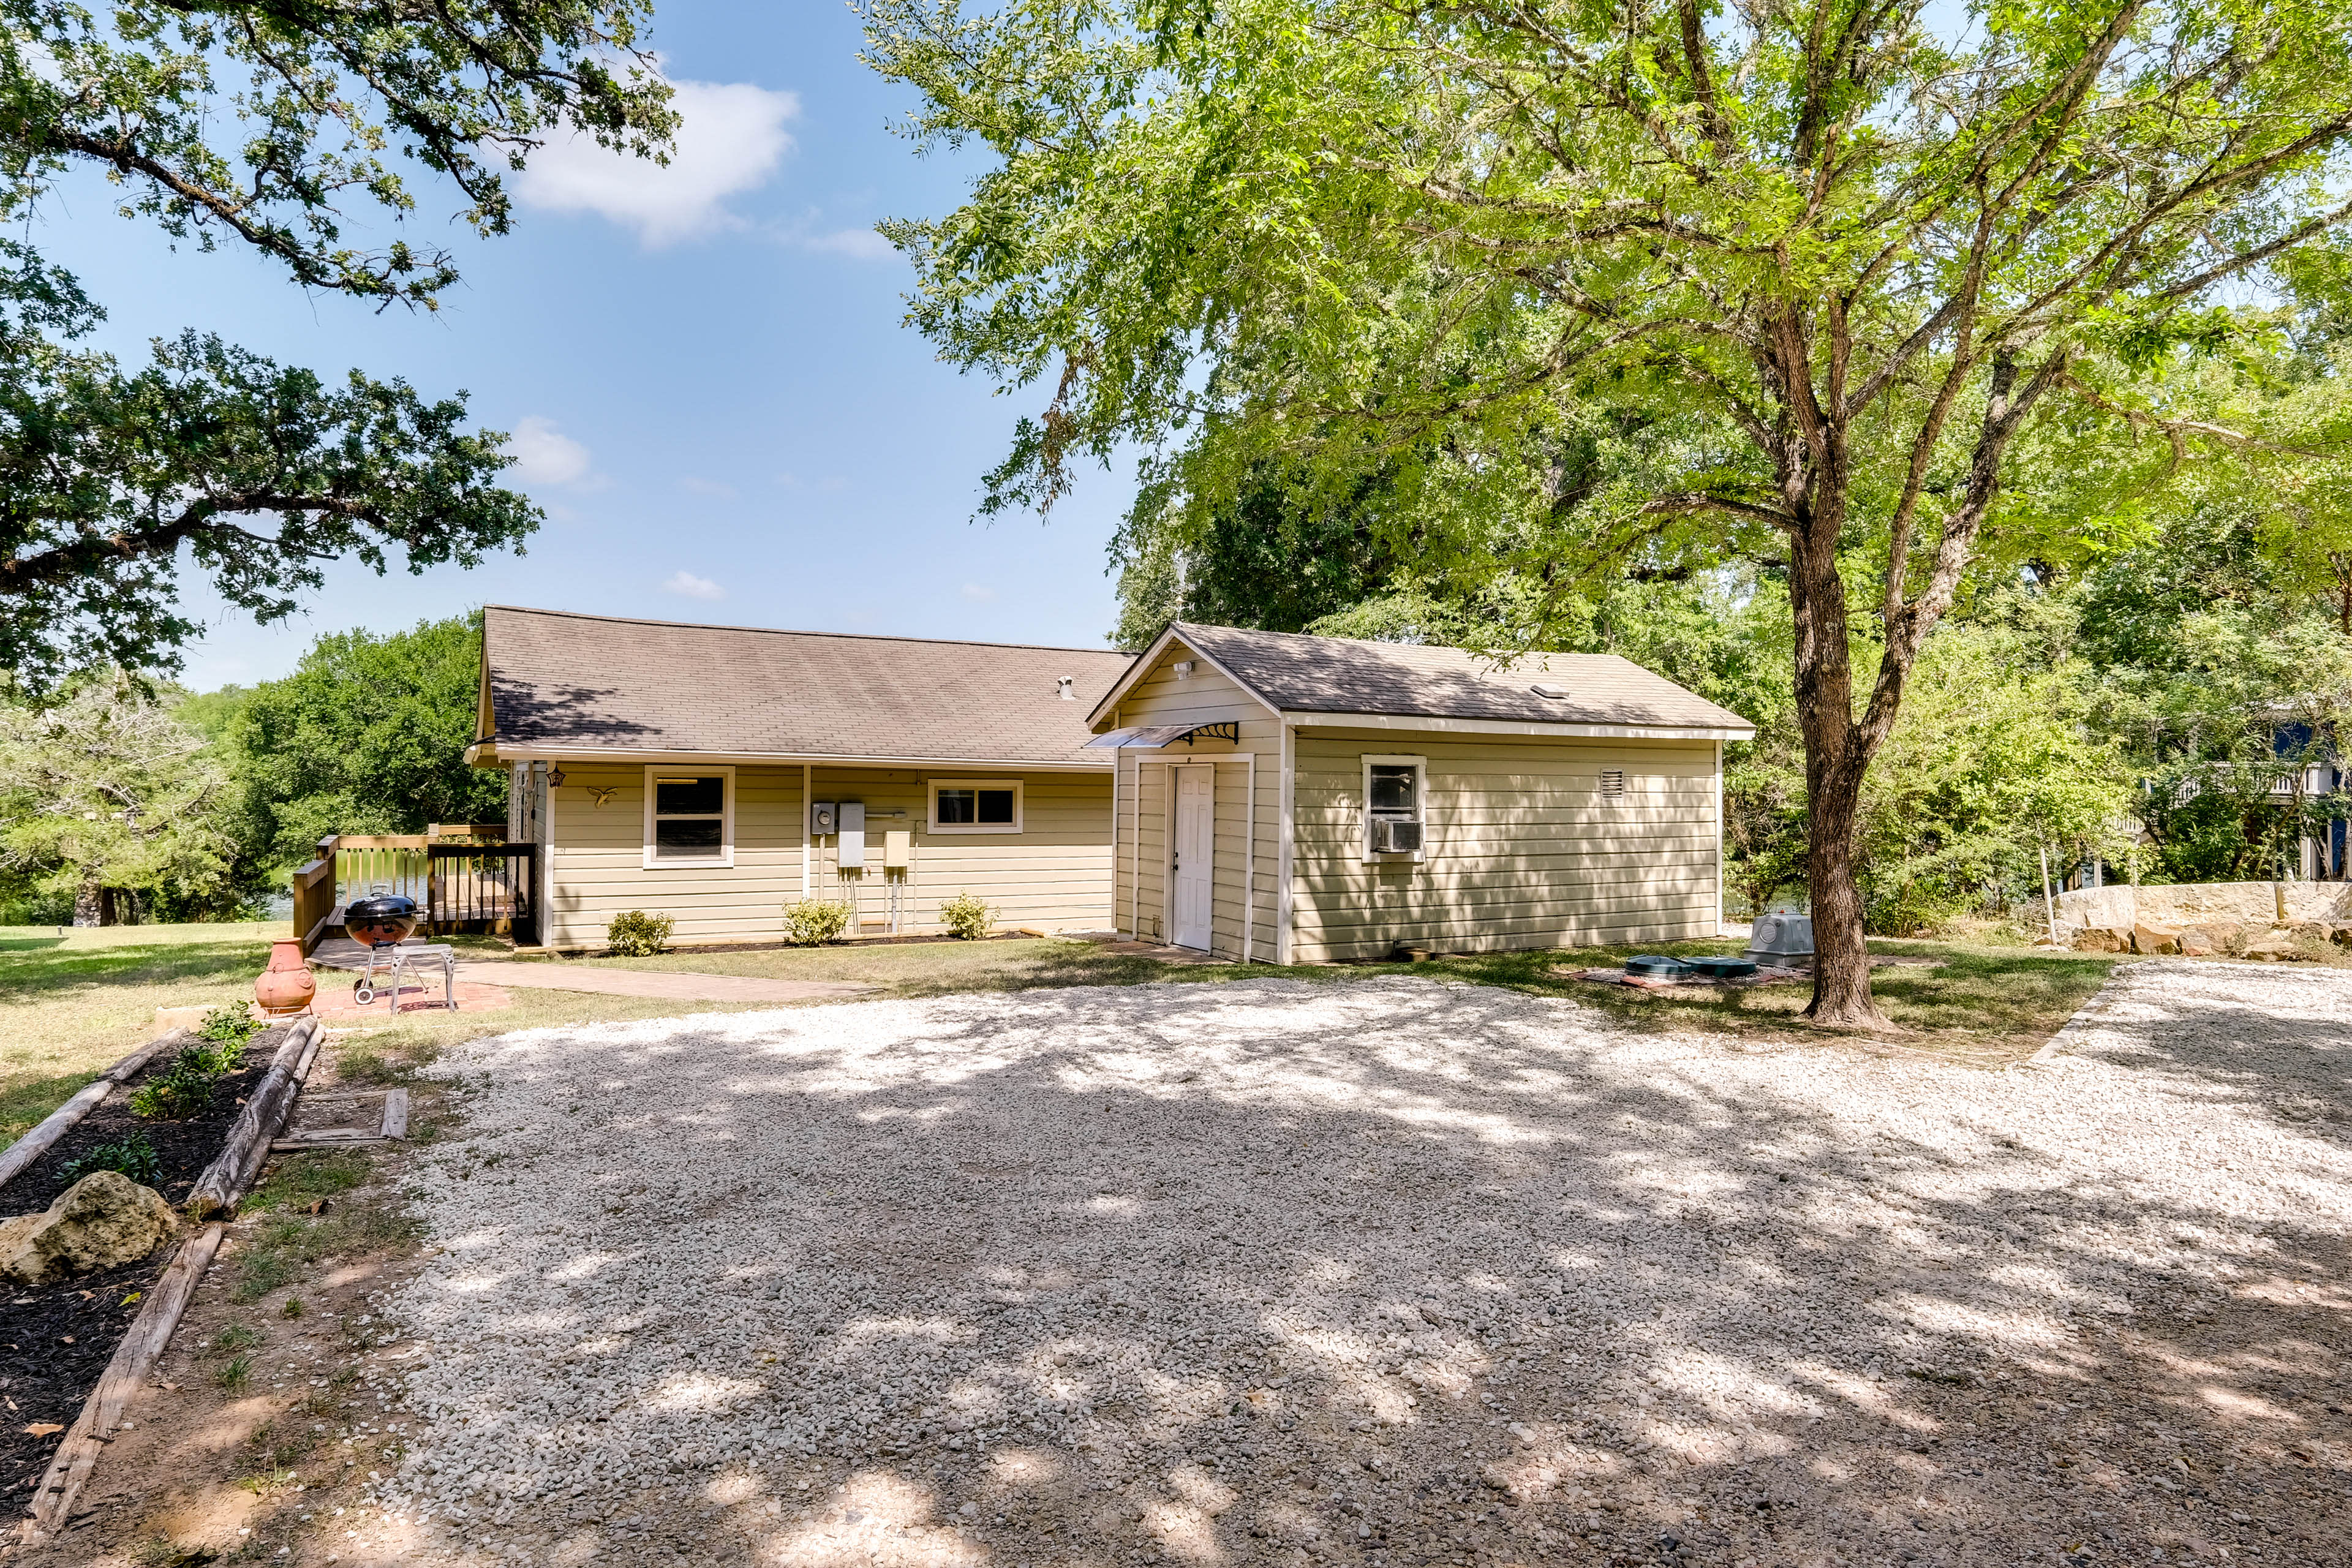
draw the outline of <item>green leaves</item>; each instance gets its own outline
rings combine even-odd
[[[382,572],[396,552],[413,571],[447,561],[472,564],[492,549],[517,543],[538,524],[538,509],[493,482],[507,463],[499,433],[466,430],[463,396],[427,403],[403,381],[377,382],[352,372],[341,388],[194,332],[157,345],[146,368],[126,374],[110,356],[67,351],[22,332],[0,344],[0,666],[37,684],[79,665],[170,668],[175,647],[200,628],[175,610],[174,564],[184,548],[227,600],[268,621],[292,613],[299,592],[322,582],[322,563],[349,553]]]

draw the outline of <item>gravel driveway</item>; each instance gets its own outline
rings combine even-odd
[[[443,1066],[469,1087],[469,1131],[426,1158],[418,1189],[437,1251],[384,1308],[405,1337],[404,1461],[349,1540],[350,1562],[737,1562],[781,1564],[1693,1563],[2345,1563],[2352,1527],[2346,1236],[2352,1205],[2352,975],[2175,961],[2128,965],[2038,1065],[1993,1073],[1848,1050],[1646,1034],[1573,1003],[1410,979],[1177,984],[852,1005],[537,1031],[474,1042]]]

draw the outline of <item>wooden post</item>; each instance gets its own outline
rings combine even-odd
[[[2042,888],[2050,942],[2053,947],[2058,945],[2057,929],[2054,915],[2054,900],[2052,894],[2048,851],[2046,845],[2038,843],[2037,847],[2040,858]]]

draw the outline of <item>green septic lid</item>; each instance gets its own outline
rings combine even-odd
[[[1687,967],[1709,978],[1732,978],[1748,976],[1756,973],[1758,966],[1753,961],[1736,957],[1709,957],[1690,961]]]
[[[1686,973],[1688,966],[1682,962],[1674,958],[1661,955],[1638,955],[1628,960],[1625,965],[1626,973],[1639,977],[1651,978],[1676,978]]]

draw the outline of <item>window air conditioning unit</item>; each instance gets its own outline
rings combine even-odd
[[[1371,823],[1374,852],[1382,854],[1418,853],[1423,847],[1423,825],[1417,821],[1391,818],[1377,818]]]

